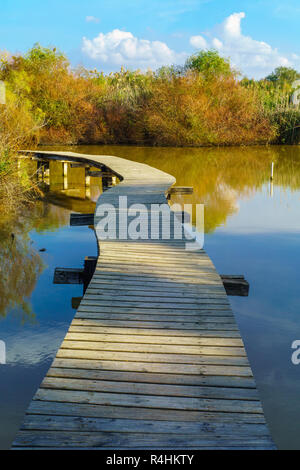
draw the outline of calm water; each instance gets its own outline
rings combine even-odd
[[[244,274],[250,285],[249,298],[229,297],[244,340],[263,403],[266,417],[274,440],[280,448],[300,449],[300,367],[291,363],[291,343],[300,337],[300,297],[299,282],[300,246],[300,147],[201,149],[146,148],[118,146],[57,147],[57,149],[94,154],[107,154],[147,163],[174,175],[178,185],[194,186],[193,196],[180,197],[173,202],[205,203],[205,248],[220,273],[233,274]],[[45,202],[37,204],[30,217],[19,222],[12,230],[16,233],[17,245],[6,234],[0,247],[1,267],[12,258],[17,261],[7,276],[1,278],[0,325],[0,338],[7,343],[7,364],[0,367],[0,449],[9,447],[27,405],[49,366],[75,312],[71,307],[71,298],[82,296],[82,285],[62,286],[52,285],[55,266],[72,267],[81,266],[85,256],[97,253],[93,231],[87,227],[79,228],[69,227],[69,212],[91,212],[94,200],[101,191],[101,181],[93,178],[91,188],[85,188],[80,168],[69,170],[68,181],[62,180],[60,167],[50,169],[50,180],[44,182],[48,192]],[[274,183],[270,184],[270,165],[274,162]],[[46,248],[46,252],[38,252],[42,248]]]

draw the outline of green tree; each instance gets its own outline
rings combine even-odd
[[[212,49],[212,50],[205,51],[203,50],[197,53],[188,58],[185,65],[186,70],[191,70],[196,71],[200,73],[206,78],[211,78],[214,76],[229,76],[237,73],[231,68],[229,59],[221,57],[217,51]]]
[[[292,68],[288,67],[286,67],[280,66],[282,67],[277,67],[271,74],[266,77],[266,80],[272,82],[277,85],[282,86],[286,84],[292,85],[294,81],[300,78],[300,73],[296,70]]]

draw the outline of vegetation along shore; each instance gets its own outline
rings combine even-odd
[[[11,202],[6,206],[9,211],[17,206],[16,201],[26,197],[30,186],[25,175],[21,175],[21,185],[14,185],[15,178],[20,179],[13,156],[20,146],[34,146],[40,144],[121,144],[171,146],[201,146],[248,145],[278,143],[299,143],[300,109],[291,103],[291,96],[294,91],[293,84],[300,76],[296,70],[280,66],[270,75],[258,81],[242,77],[231,65],[229,60],[221,57],[213,50],[201,51],[189,58],[183,66],[170,66],[147,72],[124,70],[106,75],[101,72],[80,67],[73,71],[66,56],[54,48],[45,48],[37,44],[24,55],[11,55],[2,51],[0,58],[0,79],[6,86],[6,104],[0,104],[0,198]]]

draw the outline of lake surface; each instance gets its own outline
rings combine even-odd
[[[250,284],[249,297],[229,297],[243,338],[262,401],[267,421],[277,446],[286,449],[300,449],[300,365],[294,365],[291,360],[293,340],[300,340],[300,296],[299,281],[300,251],[300,147],[269,147],[202,149],[155,148],[116,146],[55,147],[55,149],[82,153],[114,155],[149,164],[175,176],[179,186],[194,186],[194,195],[173,197],[173,202],[188,203],[200,203],[205,205],[205,248],[220,274],[243,274]],[[102,190],[102,178],[92,178],[87,188],[81,168],[69,168],[67,179],[62,176],[61,166],[54,166],[41,184],[45,191],[45,200],[37,203],[33,209],[12,227],[15,242],[7,232],[0,242],[0,264],[2,272],[8,272],[0,281],[0,339],[7,343],[7,365],[0,365],[0,448],[8,448],[16,432],[26,408],[47,370],[66,332],[75,312],[71,305],[71,298],[82,296],[82,285],[53,285],[54,267],[81,267],[85,256],[96,254],[96,244],[93,229],[86,227],[69,227],[70,212],[92,212],[95,200]],[[270,169],[274,161],[274,180],[270,183]]]

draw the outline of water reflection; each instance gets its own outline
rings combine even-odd
[[[220,148],[164,148],[121,146],[80,146],[71,148],[74,152],[98,155],[113,155],[148,164],[174,175],[179,186],[193,186],[195,192],[190,196],[181,196],[173,197],[172,201],[182,203],[205,203],[205,233],[211,233],[218,227],[225,224],[228,217],[238,213],[241,200],[248,199],[258,191],[262,191],[265,184],[270,185],[269,192],[273,193],[274,187],[288,188],[292,191],[300,189],[300,151],[298,147],[285,146],[260,147]],[[274,179],[273,186],[270,186],[271,163],[274,162]],[[56,150],[66,150],[71,151],[69,147],[55,147]]]
[[[0,317],[4,317],[13,309],[19,306],[22,317],[22,321],[35,319],[32,311],[29,299],[32,292],[35,287],[37,278],[41,272],[43,267],[42,262],[38,254],[31,247],[26,233],[21,233],[17,231],[17,227],[13,227],[14,232],[1,238],[0,245]],[[18,227],[23,230],[24,227]]]
[[[32,230],[38,233],[54,232],[60,228],[69,224],[70,215],[68,211],[83,213],[94,213],[96,201],[103,190],[102,178],[87,176],[86,165],[79,166],[69,162],[53,161],[48,162],[29,158],[20,158],[19,169],[32,177],[38,185],[40,200],[33,204],[23,206],[22,211],[17,219],[8,220],[7,218],[0,223],[0,317],[4,317],[10,313],[17,312],[22,322],[27,321],[34,321],[35,315],[30,304],[30,297],[35,288],[37,280],[45,267],[38,251],[32,247],[32,242],[29,235]],[[98,170],[89,166],[89,170]],[[61,208],[68,209],[62,212]]]

